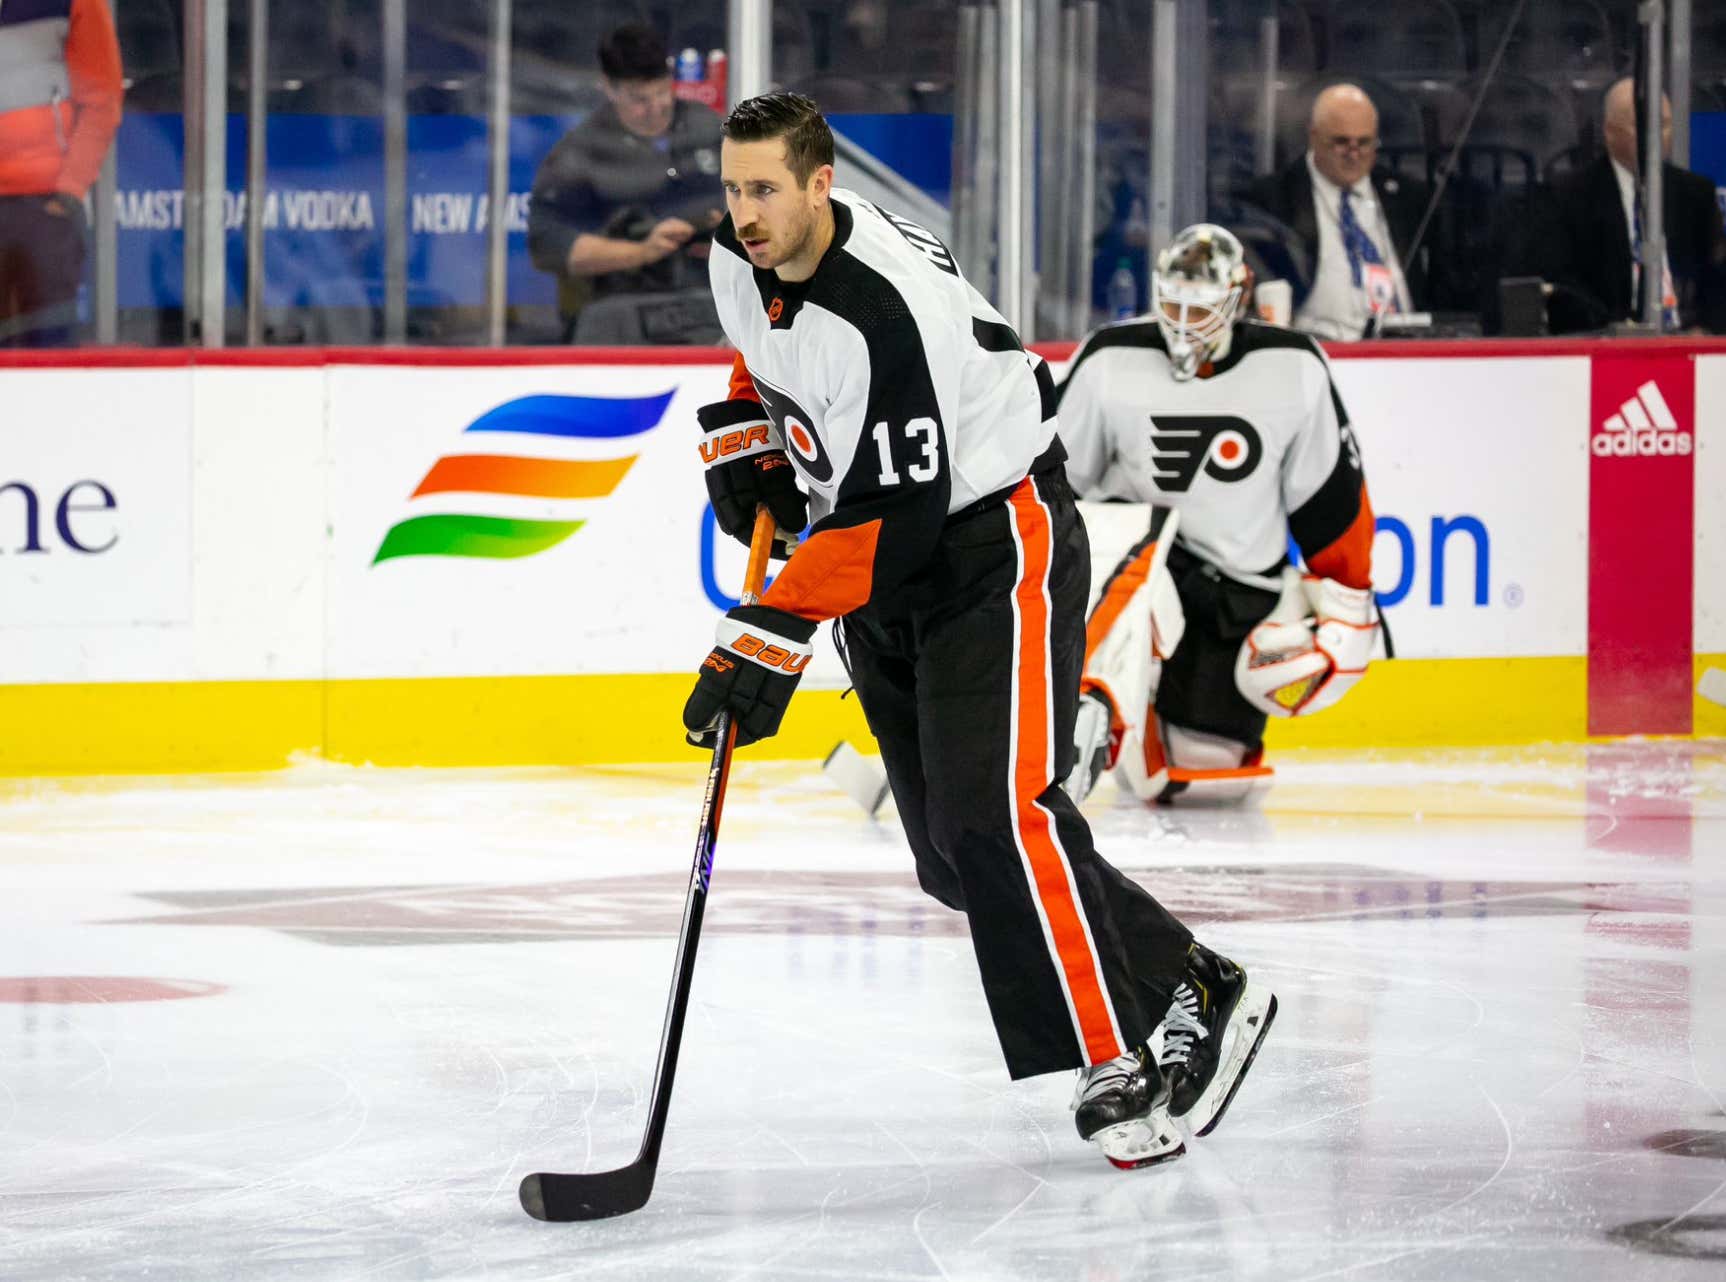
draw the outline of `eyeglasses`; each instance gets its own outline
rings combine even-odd
[[[1361,136],[1333,135],[1325,138],[1324,142],[1332,149],[1339,152],[1352,150],[1365,151],[1376,150],[1380,142],[1376,136]]]

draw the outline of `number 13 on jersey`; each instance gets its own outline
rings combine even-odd
[[[926,482],[935,478],[939,471],[938,426],[932,418],[920,417],[907,422],[899,432],[904,444],[896,446],[894,428],[886,421],[877,422],[871,431],[877,446],[881,468],[879,482],[884,487],[901,485],[900,466],[904,471],[904,478],[914,483]],[[916,456],[914,460],[909,457],[914,450]]]

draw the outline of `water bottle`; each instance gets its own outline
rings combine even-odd
[[[693,48],[684,48],[676,59],[675,79],[681,83],[698,83],[703,80],[704,61],[699,52]]]
[[[1128,257],[1122,257],[1108,282],[1106,289],[1106,306],[1108,315],[1111,320],[1127,319],[1137,314],[1137,286]]]

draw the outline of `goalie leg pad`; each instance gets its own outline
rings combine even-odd
[[[1153,508],[1150,531],[1130,548],[1105,583],[1087,622],[1086,655],[1081,688],[1090,698],[1082,702],[1077,747],[1080,770],[1094,755],[1103,738],[1086,711],[1086,705],[1098,700],[1111,711],[1105,767],[1116,763],[1126,737],[1138,730],[1142,742],[1139,711],[1153,700],[1162,662],[1173,653],[1183,635],[1185,623],[1181,599],[1166,565],[1180,518],[1174,510]],[[1090,791],[1084,780],[1069,778],[1069,793],[1081,796]]]

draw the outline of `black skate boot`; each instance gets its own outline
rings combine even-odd
[[[1278,1000],[1266,988],[1250,986],[1245,971],[1230,960],[1193,942],[1189,951],[1186,972],[1165,1018],[1163,1047],[1158,1061],[1169,1080],[1171,1116],[1181,1119],[1195,1137],[1204,1136],[1216,1127],[1237,1091],[1275,1017]]]
[[[1098,1145],[1112,1164],[1121,1169],[1133,1169],[1171,1160],[1184,1154],[1184,1143],[1169,1117],[1169,1084],[1157,1064],[1142,1048],[1139,1052],[1080,1070],[1072,1106],[1079,1136]]]

